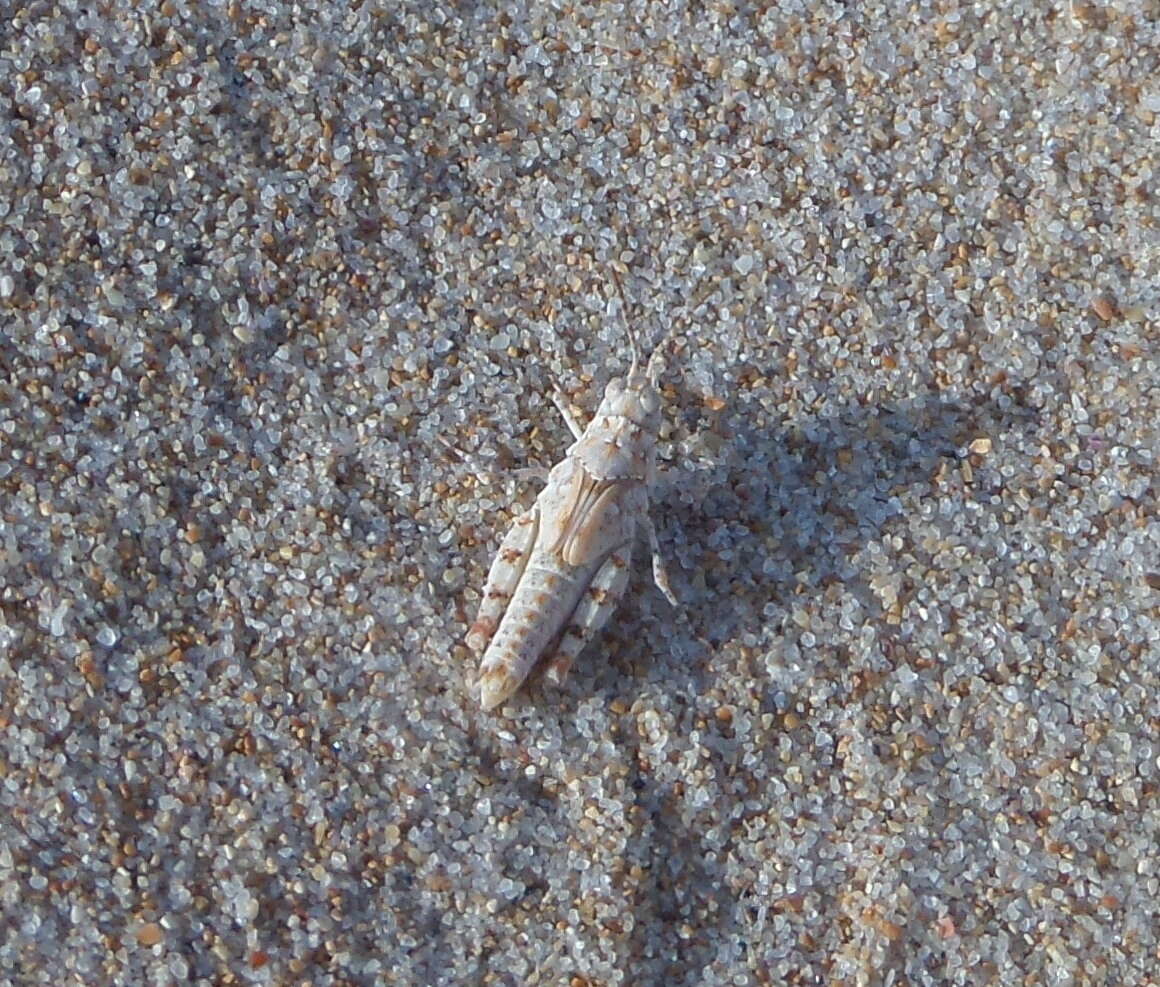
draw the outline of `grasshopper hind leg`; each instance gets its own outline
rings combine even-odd
[[[477,618],[466,635],[465,641],[469,648],[477,653],[483,653],[493,636],[525,569],[536,539],[539,518],[538,504],[516,519],[505,538],[492,564],[484,590]]]
[[[576,607],[544,672],[545,678],[557,686],[562,685],[577,655],[606,622],[626,588],[631,560],[631,544],[626,544],[613,551],[597,571]]]

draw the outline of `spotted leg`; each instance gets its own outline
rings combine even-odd
[[[577,420],[572,414],[565,397],[558,387],[553,386],[551,398],[554,404],[561,414],[574,438],[578,441],[582,436],[584,431]]]
[[[534,544],[538,527],[538,506],[533,506],[529,511],[514,520],[492,564],[484,590],[479,612],[465,639],[467,646],[477,653],[482,653],[494,634],[525,568]]]
[[[587,643],[603,626],[626,588],[629,572],[632,545],[628,543],[613,551],[597,571],[576,607],[555,651],[545,670],[545,677],[555,685],[562,685],[575,658]]]
[[[660,550],[655,528],[651,518],[646,510],[643,514],[643,522],[649,542],[652,559],[652,569],[654,581],[669,602],[674,608],[679,609],[678,601],[671,587]]]

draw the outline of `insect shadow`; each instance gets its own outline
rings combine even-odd
[[[981,434],[998,435],[1015,427],[1024,409],[1002,410],[988,399],[970,404],[938,395],[884,405],[845,407],[784,424],[766,425],[760,411],[743,405],[730,409],[716,421],[693,422],[715,432],[720,454],[699,468],[669,467],[653,493],[652,512],[684,616],[673,612],[650,584],[646,552],[636,549],[632,584],[605,637],[611,641],[612,668],[595,670],[594,690],[624,693],[623,675],[663,674],[672,688],[700,694],[715,674],[714,657],[722,646],[749,633],[758,635],[769,621],[786,621],[795,595],[822,593],[837,584],[857,598],[868,620],[882,616],[882,605],[859,569],[855,556],[867,543],[881,538],[908,504],[927,495],[913,488],[930,487],[930,498],[939,497],[934,483],[942,470],[957,465],[971,440]],[[683,406],[697,406],[697,394],[680,396]]]
[[[882,616],[882,606],[856,565],[856,554],[869,540],[882,538],[909,502],[943,496],[933,481],[945,468],[957,468],[970,442],[981,434],[996,436],[1020,427],[1022,409],[1004,410],[986,400],[971,404],[935,396],[871,407],[848,407],[769,428],[745,406],[733,409],[715,425],[723,439],[719,458],[701,470],[672,469],[653,500],[663,550],[668,549],[674,586],[689,618],[683,627],[648,584],[647,563],[637,563],[630,592],[642,605],[623,607],[617,635],[625,641],[616,658],[594,672],[593,690],[622,695],[632,691],[624,675],[663,676],[668,691],[694,697],[713,687],[715,657],[730,642],[761,630],[763,622],[785,620],[796,594],[819,592],[834,585],[858,597],[869,620]],[[748,950],[755,923],[744,916],[754,902],[729,886],[727,862],[735,838],[731,833],[710,842],[699,820],[682,819],[681,801],[671,786],[641,771],[632,783],[645,822],[629,838],[625,856],[646,875],[634,891],[635,943],[625,950],[636,965],[634,981],[699,984],[718,960],[719,943],[735,940]],[[623,759],[632,766],[648,762],[637,737],[628,731],[621,738]],[[667,640],[670,651],[685,648],[696,657],[687,662],[670,659],[656,641]],[[721,775],[738,768],[726,754],[709,751]]]

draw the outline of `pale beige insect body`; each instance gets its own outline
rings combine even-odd
[[[593,420],[582,431],[558,397],[556,402],[576,439],[564,459],[549,472],[546,485],[532,508],[514,522],[490,570],[478,616],[466,638],[469,647],[482,654],[479,677],[480,703],[488,711],[514,694],[539,659],[548,660],[547,677],[560,684],[576,656],[608,618],[627,583],[634,542],[639,525],[649,537],[655,582],[672,604],[677,605],[665,573],[649,511],[648,491],[655,478],[655,445],[660,424],[660,403],[652,361],[641,371],[635,355],[627,378],[611,380]]]

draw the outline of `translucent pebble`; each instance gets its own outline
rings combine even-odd
[[[64,618],[69,608],[69,601],[62,601],[53,611],[50,618],[49,632],[55,637],[59,637],[63,636],[65,632],[64,623]]]

